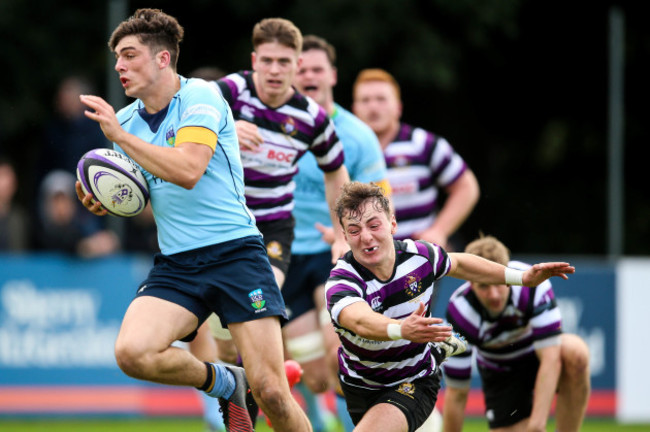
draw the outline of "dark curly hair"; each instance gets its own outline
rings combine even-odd
[[[175,71],[176,70],[179,53],[179,45],[183,38],[184,34],[184,28],[178,23],[177,19],[164,13],[158,9],[145,8],[137,10],[131,17],[119,24],[117,28],[113,31],[108,43],[109,48],[114,52],[117,45],[124,37],[133,35],[137,36],[140,42],[149,47],[154,54],[164,50],[170,51],[170,63]]]

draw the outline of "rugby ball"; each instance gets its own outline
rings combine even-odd
[[[108,148],[99,148],[88,151],[78,162],[76,174],[85,194],[91,193],[95,200],[99,201],[110,214],[121,217],[134,217],[143,211],[149,199],[149,191],[147,183],[137,164],[130,158],[124,154]]]

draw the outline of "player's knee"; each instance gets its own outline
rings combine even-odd
[[[589,371],[589,348],[583,339],[575,335],[566,335],[562,342],[562,362],[563,372],[568,375],[574,377],[582,377],[587,375]]]
[[[266,376],[259,379],[249,379],[249,383],[254,396],[265,412],[272,412],[278,415],[285,416],[288,403],[286,399],[292,397],[290,393],[285,393],[280,385],[271,377]]]
[[[127,375],[131,377],[141,379],[146,377],[146,372],[148,368],[148,363],[147,358],[144,353],[132,344],[118,341],[115,346],[115,356],[117,364],[122,371]]]

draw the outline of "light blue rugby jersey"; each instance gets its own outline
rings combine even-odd
[[[204,127],[217,134],[216,149],[205,173],[193,189],[189,190],[156,177],[142,170],[149,187],[153,212],[157,224],[159,245],[163,254],[173,254],[252,235],[259,235],[254,218],[245,204],[243,172],[232,114],[228,105],[218,91],[202,80],[181,78],[181,88],[166,108],[153,115],[146,113],[142,102],[138,100],[119,111],[117,116],[123,128],[128,132],[152,144],[165,147],[173,147],[178,131],[184,127]],[[124,151],[115,144],[115,150]]]
[[[294,195],[295,205],[293,213],[296,222],[295,229],[295,237],[292,247],[292,254],[314,254],[330,250],[330,245],[321,240],[321,233],[313,226],[317,222],[327,226],[332,225],[327,201],[325,195],[325,189],[323,173],[318,167],[314,156],[307,152],[298,162],[299,172],[294,178],[296,185]],[[332,117],[337,135],[342,143],[345,156],[345,165],[352,180],[363,182],[378,182],[387,178],[385,161],[377,137],[370,128],[350,112],[335,103],[336,111]]]

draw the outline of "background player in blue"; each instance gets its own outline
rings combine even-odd
[[[84,114],[99,123],[105,136],[140,165],[149,185],[161,252],[156,255],[152,269],[127,310],[116,343],[115,351],[118,365],[128,376],[165,384],[198,387],[221,401],[228,430],[252,431],[257,407],[248,388],[247,377],[254,397],[279,429],[290,431],[310,431],[308,420],[291,395],[284,373],[280,319],[284,314],[284,304],[272,273],[259,232],[243,198],[243,176],[233,118],[227,104],[214,88],[203,80],[183,78],[176,71],[179,47],[184,31],[175,18],[154,9],[141,9],[117,27],[111,36],[109,46],[116,56],[116,68],[126,95],[137,99],[116,115],[112,107],[100,97],[84,95],[80,98],[90,109]],[[199,326],[211,312],[216,312],[230,329],[246,369],[201,362],[186,350],[172,346],[175,340],[191,340]],[[107,213],[98,203],[93,204],[91,193],[84,196],[77,182],[77,194],[87,208],[98,216]]]
[[[359,73],[353,87],[353,112],[374,130],[379,140],[385,157],[395,213],[399,226],[396,238],[401,239],[406,238],[421,239],[441,245],[449,250],[461,246],[450,244],[450,239],[470,214],[479,199],[479,186],[475,176],[458,153],[452,147],[446,139],[421,128],[414,127],[401,121],[402,108],[400,87],[392,75],[381,69],[366,69]],[[442,191],[446,194],[443,204]]]
[[[430,317],[428,310],[435,288],[435,282],[446,275],[482,283],[502,283],[515,279],[535,286],[552,276],[566,277],[576,269],[564,262],[538,264],[524,271],[509,268],[472,254],[460,253],[446,253],[440,246],[424,241],[395,241],[393,236],[397,229],[397,223],[382,189],[376,186],[352,181],[346,185],[336,205],[336,211],[351,251],[338,261],[326,285],[327,306],[342,345],[339,351],[339,375],[351,417],[356,425],[355,431],[415,431],[431,415],[440,385],[440,361],[465,349],[453,335],[451,326],[441,325],[442,319]]]
[[[294,180],[296,184],[294,216],[296,221],[291,261],[282,291],[290,321],[283,328],[286,347],[291,357],[300,363],[304,372],[301,380],[312,392],[321,393],[334,387],[337,383],[338,362],[336,352],[339,343],[324,305],[324,285],[332,266],[330,244],[322,239],[325,227],[330,228],[326,234],[330,242],[333,237],[329,208],[326,199],[323,176],[313,155],[306,153],[298,163],[299,171]],[[345,164],[351,179],[363,182],[374,182],[388,188],[384,158],[374,132],[353,114],[334,102],[333,89],[337,82],[336,55],[334,47],[322,38],[312,35],[308,35],[303,38],[301,61],[294,83],[299,91],[313,99],[324,108],[334,123],[337,134],[343,145],[345,156]],[[318,423],[317,404],[309,404],[309,414],[313,425]],[[342,395],[339,397],[344,409],[339,409],[339,417],[347,416]],[[307,401],[313,400],[308,392],[303,392]],[[325,352],[328,348],[332,350],[331,355]]]
[[[536,286],[496,284],[465,283],[452,294],[447,309],[447,319],[468,342],[468,351],[451,359],[443,367],[446,385],[444,412],[444,431],[461,432],[469,389],[472,365],[472,354],[475,350],[486,406],[486,415],[491,430],[506,431],[545,431],[552,402],[557,390],[556,417],[556,430],[561,431],[578,431],[582,424],[590,392],[589,371],[589,353],[587,345],[576,335],[562,333],[561,315],[549,280]],[[491,236],[484,236],[468,244],[465,251],[513,268],[526,269],[531,266],[510,259],[510,252],[503,243]]]

